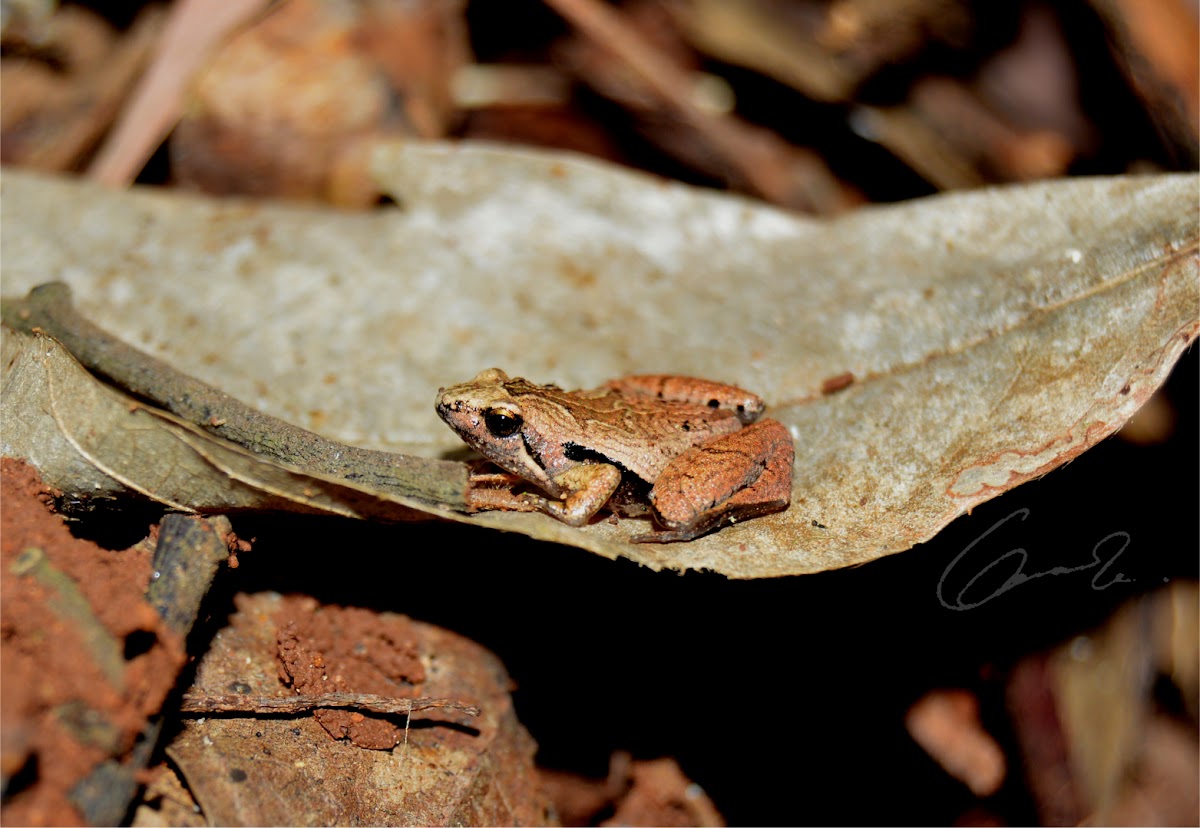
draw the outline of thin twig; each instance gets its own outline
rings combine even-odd
[[[272,714],[305,713],[316,709],[351,708],[382,714],[410,714],[415,711],[427,709],[455,709],[474,717],[480,715],[480,708],[453,699],[424,697],[416,698],[399,698],[370,694],[339,692],[313,695],[300,695],[289,697],[270,697],[235,694],[214,694],[190,693],[183,695],[180,711],[186,714],[243,713]]]
[[[150,156],[166,137],[184,111],[187,87],[210,53],[220,46],[232,32],[261,13],[266,6],[265,0],[244,0],[217,2],[209,0],[183,0],[174,4],[156,56],[87,172],[88,177],[112,187],[126,186],[133,181]]]

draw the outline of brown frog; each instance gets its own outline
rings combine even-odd
[[[621,515],[651,514],[661,530],[632,538],[636,541],[686,541],[735,521],[788,508],[795,447],[786,426],[774,419],[758,419],[765,407],[760,397],[736,387],[701,379],[668,375],[640,375],[614,380],[595,390],[565,391],[554,385],[539,385],[489,368],[470,381],[439,390],[436,411],[463,440],[510,475],[473,475],[467,501],[475,509],[502,509],[544,512],[572,526],[582,526],[604,506]],[[514,495],[511,485],[518,482],[509,474],[536,486],[554,499],[530,493]]]

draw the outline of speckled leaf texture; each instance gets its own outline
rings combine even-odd
[[[432,411],[435,391],[493,366],[538,382],[585,388],[628,373],[671,372],[734,383],[761,394],[796,441],[793,504],[786,512],[740,523],[686,544],[630,544],[645,522],[601,520],[577,530],[537,514],[488,513],[460,519],[635,560],[654,568],[706,568],[740,579],[807,573],[862,563],[925,542],[959,514],[1071,459],[1118,429],[1161,383],[1200,328],[1200,218],[1197,175],[1072,179],[934,197],[817,222],[737,198],[663,181],[572,156],[469,145],[405,143],[379,147],[375,171],[397,205],[363,215],[145,191],[113,193],[71,182],[5,172],[2,184],[4,292],[9,297],[56,278],[72,285],[79,308],[111,333],[274,415],[346,443],[429,456],[457,456],[457,439]]]

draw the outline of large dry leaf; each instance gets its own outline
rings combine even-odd
[[[1196,176],[1069,180],[937,197],[818,223],[751,203],[564,156],[462,146],[406,144],[380,148],[377,171],[401,207],[364,215],[183,197],[157,192],[116,193],[5,172],[3,188],[5,291],[10,297],[51,278],[70,282],[85,313],[118,336],[272,414],[346,442],[435,457],[456,451],[456,439],[431,410],[434,391],[493,365],[534,380],[584,388],[629,372],[677,372],[733,382],[760,393],[797,439],[793,507],[683,544],[629,544],[645,527],[638,520],[573,529],[540,515],[487,513],[468,520],[630,558],[655,568],[709,568],[737,578],[795,574],[849,565],[908,549],[975,505],[1064,462],[1117,429],[1158,386],[1199,328]]]

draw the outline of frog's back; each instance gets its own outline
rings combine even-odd
[[[650,400],[608,389],[566,392],[553,386],[539,386],[522,381],[507,384],[509,393],[520,402],[527,422],[540,437],[542,455],[552,462],[560,456],[570,462],[606,461],[614,463],[649,483],[653,482],[674,459],[692,447],[740,429],[743,425],[734,414],[691,403]]]

